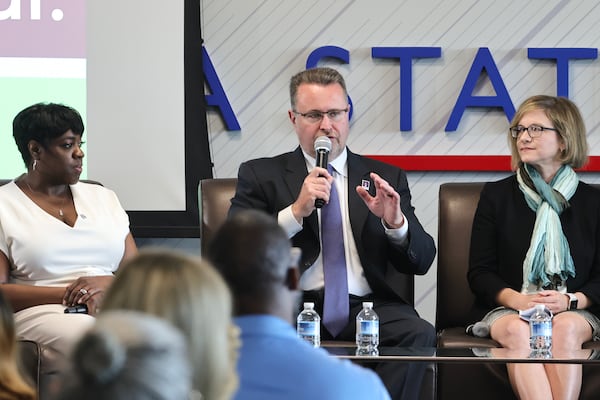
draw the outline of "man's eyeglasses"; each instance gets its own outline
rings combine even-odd
[[[527,131],[529,136],[532,138],[540,137],[544,130],[557,131],[557,129],[553,128],[545,127],[537,125],[531,125],[528,127],[526,127],[519,125],[509,128],[512,138],[516,139],[525,131]]]
[[[302,113],[294,110],[292,112],[297,115],[304,117],[309,123],[318,123],[322,121],[325,115],[333,122],[337,122],[341,121],[345,114],[349,111],[349,106],[345,109],[334,109],[326,111],[310,111],[306,113]]]

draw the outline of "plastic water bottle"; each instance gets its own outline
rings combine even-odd
[[[379,333],[379,320],[378,316],[373,309],[373,302],[363,302],[363,308],[356,317],[356,344],[357,348],[356,353],[358,355],[378,355]]]
[[[314,303],[310,302],[303,303],[304,309],[297,317],[297,335],[308,342],[314,347],[320,347],[320,321],[321,319],[318,313],[314,309]]]
[[[551,314],[544,305],[540,304],[535,306],[535,310],[530,319],[530,345],[531,349],[537,352],[546,352],[550,351],[552,344],[552,319]]]

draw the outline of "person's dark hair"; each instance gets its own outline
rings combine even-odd
[[[83,121],[80,115],[75,109],[61,104],[49,103],[39,103],[28,107],[18,113],[13,121],[13,136],[26,167],[31,163],[31,156],[28,149],[28,144],[32,139],[45,148],[48,146],[51,140],[61,136],[70,130],[77,135],[83,135],[84,129]]]
[[[327,67],[318,67],[299,72],[291,78],[289,87],[290,93],[291,108],[295,111],[296,103],[296,98],[298,87],[302,84],[315,84],[325,86],[335,84],[339,84],[342,88],[346,97],[347,97],[347,91],[345,82],[343,76],[335,69]]]
[[[292,259],[290,242],[285,232],[273,217],[261,211],[255,210],[245,210],[237,213],[225,222],[216,233],[208,247],[208,258],[224,277],[234,295],[237,304],[246,299],[269,299],[274,287],[279,286],[279,282],[284,282],[288,268],[294,263]]]
[[[69,382],[57,398],[61,400],[90,399],[139,400],[145,399],[164,400],[179,400],[189,398],[191,390],[191,368],[188,360],[186,343],[182,334],[173,326],[166,321],[152,315],[130,311],[112,311],[101,314],[92,329],[79,340],[72,354],[72,371]]]

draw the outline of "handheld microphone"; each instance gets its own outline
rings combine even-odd
[[[326,136],[320,136],[315,140],[314,144],[314,148],[316,155],[316,166],[327,169],[328,159],[328,155],[331,150],[331,140]],[[321,208],[326,202],[322,199],[315,199],[315,208]]]

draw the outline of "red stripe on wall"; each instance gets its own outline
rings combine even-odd
[[[510,171],[510,156],[475,156],[465,155],[461,156],[445,155],[367,155],[367,157],[381,161],[401,168],[408,171]],[[600,171],[600,156],[591,156],[587,165],[578,171],[592,172],[596,172]]]

